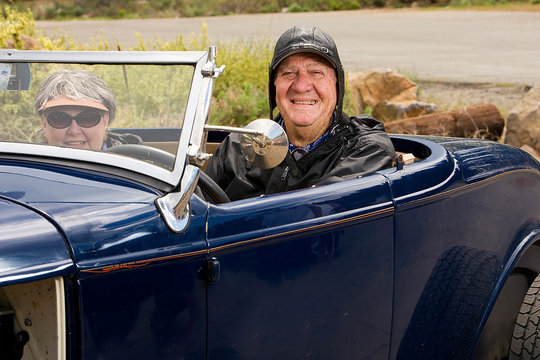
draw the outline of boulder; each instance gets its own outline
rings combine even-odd
[[[494,105],[482,103],[470,106],[452,110],[399,120],[387,122],[384,125],[388,133],[405,134],[433,135],[459,137],[478,138],[493,140],[498,140],[502,135],[504,128],[504,119],[498,110]]]
[[[508,115],[507,120],[505,143],[520,147],[524,145],[528,145],[540,152],[540,83],[530,89],[520,102],[512,109]]]
[[[391,70],[366,70],[359,72],[351,73],[347,75],[347,84],[352,100],[356,107],[356,113],[363,113],[365,108],[369,106],[373,109],[378,103],[384,100],[397,103],[415,101],[417,100],[417,85],[413,82],[404,76],[396,73]]]
[[[21,35],[6,39],[4,44],[6,49],[11,49],[32,50],[40,50],[42,49],[41,45],[38,40],[32,37],[27,35],[21,34]]]
[[[373,109],[372,116],[380,121],[385,122],[420,116],[437,112],[437,108],[435,104],[416,101],[395,102],[384,100],[378,103]]]
[[[540,162],[540,152],[538,151],[537,151],[530,146],[528,145],[524,145],[520,148],[523,150],[527,152],[531,155],[538,161]]]

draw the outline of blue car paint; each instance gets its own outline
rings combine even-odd
[[[502,266],[521,240],[515,230],[520,229],[530,220],[530,214],[540,214],[540,180],[538,174],[538,163],[523,152],[494,142],[453,139],[439,142],[448,150],[452,150],[451,155],[455,160],[456,168],[451,177],[438,188],[428,189],[418,197],[405,196],[396,200],[395,257],[395,268],[396,276],[393,337],[390,358],[412,357],[425,359],[436,358],[442,353],[451,358],[465,358],[472,353],[475,342],[479,337],[488,312],[500,290],[496,285],[497,279],[507,277],[509,273],[502,273]],[[396,174],[389,175],[392,189],[396,188],[408,175]],[[421,165],[421,161],[409,167],[410,174],[415,174],[414,166]],[[444,298],[445,291],[453,291],[461,296],[451,293]]]
[[[76,283],[78,307],[70,310],[81,320],[71,319],[71,332],[77,335],[80,325],[83,330],[77,342],[82,357],[91,359],[116,353],[116,359],[140,356],[151,358],[160,352],[164,359],[187,349],[199,358],[204,357],[206,316],[204,311],[205,293],[201,270],[206,256],[205,224],[206,220],[206,206],[200,199],[194,198],[191,205],[192,213],[189,230],[181,234],[172,234],[164,224],[154,204],[158,191],[133,182],[114,178],[107,175],[62,167],[11,161],[1,166],[3,193],[16,195],[19,202],[35,207],[55,221],[62,228],[71,247],[78,273]],[[28,251],[27,246],[20,250],[43,260],[47,264],[54,265],[50,259],[55,253],[45,247],[46,242],[38,236],[33,240],[41,245]],[[178,308],[179,321],[175,322],[171,312],[162,310],[174,308],[177,300],[183,308]],[[61,237],[56,234],[57,243],[63,246],[69,263],[73,264]],[[188,344],[180,347],[178,339],[180,333]],[[45,275],[67,275],[65,271]],[[43,249],[52,254],[47,257],[43,257]],[[17,253],[12,250],[9,255],[16,258]],[[10,239],[11,250],[16,247]],[[144,324],[133,328],[134,324]],[[47,228],[42,225],[45,234]]]
[[[539,213],[537,163],[522,152],[492,142],[481,142],[481,146],[499,154],[494,155],[501,160],[490,164],[481,158],[475,163],[479,143],[456,154],[462,158],[468,155],[469,161],[464,168],[440,145],[416,139],[429,148],[430,158],[399,170],[381,171],[387,178],[394,196],[395,216],[395,279],[393,308],[386,308],[386,314],[394,314],[392,329],[392,346],[388,353],[390,337],[378,336],[373,329],[381,329],[385,318],[380,311],[391,294],[380,291],[374,294],[385,295],[373,300],[378,307],[374,308],[358,294],[351,293],[352,283],[343,284],[339,289],[350,294],[333,293],[339,298],[354,299],[331,315],[303,298],[312,290],[309,285],[328,286],[315,277],[312,264],[303,259],[288,259],[287,254],[299,254],[309,248],[308,244],[321,241],[311,234],[318,227],[310,223],[319,221],[325,224],[324,238],[338,238],[342,244],[352,240],[333,228],[330,220],[306,215],[307,224],[291,229],[282,224],[294,223],[291,214],[301,218],[310,211],[300,207],[326,195],[331,203],[333,194],[340,199],[339,204],[347,209],[350,200],[343,196],[346,191],[354,196],[355,182],[321,188],[316,191],[302,190],[303,198],[283,195],[258,200],[261,210],[248,199],[241,208],[219,206],[228,215],[227,222],[234,224],[236,214],[243,226],[221,226],[220,222],[213,223],[214,209],[210,208],[210,229],[216,229],[215,241],[210,230],[209,238],[211,254],[220,260],[224,269],[229,265],[234,269],[224,270],[221,282],[210,287],[209,318],[209,332],[210,354],[219,354],[218,358],[252,358],[258,350],[265,354],[264,358],[279,358],[292,353],[297,357],[307,355],[319,358],[347,358],[353,356],[375,358],[416,358],[431,359],[444,354],[454,358],[464,358],[471,353],[481,330],[483,311],[497,294],[496,279],[503,275],[501,265],[508,251],[512,251],[513,229],[519,228],[531,213]],[[328,333],[310,333],[308,329],[318,316],[336,321],[338,313],[349,314],[359,307],[372,317],[369,335],[348,323],[346,328],[351,333],[349,342],[331,341]],[[447,296],[445,306],[433,309],[433,291],[444,294],[441,288],[459,291],[463,298]],[[213,308],[211,299],[231,299],[242,304],[236,313],[221,301]],[[314,299],[335,306],[337,300],[318,292]],[[511,226],[505,220],[516,202],[524,205],[510,220]],[[289,272],[303,275],[294,278],[294,285],[281,285]],[[277,222],[279,231],[276,235],[264,222]],[[369,242],[371,231],[357,231],[365,242]],[[288,348],[286,338],[293,334],[304,342],[294,341]],[[338,271],[328,275],[333,283],[343,278]],[[249,312],[251,316],[234,327],[234,320]],[[267,288],[263,286],[266,271],[274,281]],[[376,289],[367,278],[359,288]],[[456,148],[464,141],[455,139],[446,141]],[[449,262],[453,265],[446,274],[440,274],[440,267],[448,266]],[[502,209],[491,216],[500,201],[509,209]],[[526,193],[520,184],[527,184],[536,194]],[[363,313],[358,321],[365,324],[370,317]],[[473,299],[468,304],[454,304],[457,300]],[[362,209],[361,203],[350,203],[352,209]],[[425,325],[434,320],[440,326],[433,328]],[[231,293],[221,290],[236,286],[240,287]],[[364,252],[351,250],[359,260]],[[382,251],[392,255],[391,244]],[[497,164],[504,159],[504,174]],[[327,324],[330,329],[340,328],[337,324]],[[356,264],[357,273],[367,273]],[[249,234],[252,227],[262,233]],[[497,255],[486,249],[500,249]],[[378,254],[377,250],[371,249],[366,254]],[[384,270],[384,261],[378,261],[380,267]],[[242,279],[241,285],[235,284],[236,279]],[[301,313],[296,319],[289,314]],[[424,318],[426,313],[437,318]],[[384,234],[384,230],[378,229],[375,233]],[[236,238],[229,233],[240,233]],[[385,243],[379,239],[376,244]],[[391,266],[385,269],[391,273]]]
[[[74,272],[74,265],[61,233],[48,221],[38,213],[22,205],[4,198],[0,196],[0,287],[26,281],[32,281],[57,276],[64,276]]]
[[[70,296],[78,301],[68,306],[71,355],[91,359],[113,354],[114,358],[174,358],[181,354],[188,358],[250,359],[254,358],[413,358],[437,358],[441,353],[457,359],[470,355],[503,280],[511,269],[505,264],[538,239],[540,185],[539,164],[519,150],[489,142],[440,138],[438,143],[419,138],[394,137],[402,146],[431,156],[399,170],[387,169],[373,175],[341,183],[219,205],[209,205],[195,195],[191,201],[191,219],[187,230],[179,235],[168,231],[153,203],[163,192],[137,182],[94,171],[11,160],[0,163],[2,190],[0,208],[2,219],[15,212],[17,219],[30,219],[48,234],[42,244],[29,233],[25,236],[37,245],[25,248],[27,257],[16,256],[21,275],[32,263],[31,259],[40,259],[42,265],[74,261],[78,272],[68,266],[46,276],[66,275]],[[207,257],[216,257],[221,267],[221,280],[214,283],[206,283],[205,265]],[[454,288],[464,298],[447,297],[444,306],[429,300]],[[23,252],[17,243],[5,238],[0,243],[9,255]],[[42,256],[50,245],[54,262]],[[440,320],[434,328],[426,314]],[[450,273],[439,272],[444,265],[450,265]],[[5,276],[0,279],[9,284],[12,278]]]
[[[232,204],[209,208],[209,236],[210,254],[220,260],[222,271],[221,281],[209,285],[208,324],[209,357],[224,359],[329,358],[384,357],[388,354],[391,319],[393,271],[393,210],[388,183],[381,174],[327,186],[242,201],[236,207]]]
[[[174,234],[156,218],[156,209],[141,219],[136,212],[132,223],[122,225],[127,229],[142,228],[153,234],[143,239],[133,239],[135,249],[141,249],[133,254],[126,250],[130,244],[119,247],[112,246],[116,255],[96,267],[82,269],[78,285],[80,290],[82,325],[85,330],[81,342],[85,357],[91,359],[109,355],[116,359],[151,358],[172,359],[183,353],[186,358],[204,358],[206,350],[206,290],[204,278],[204,266],[207,252],[204,232],[206,217],[206,207],[202,200],[195,198],[191,201],[192,216],[189,228],[181,234]]]
[[[427,196],[426,189],[436,193],[451,178],[456,176],[453,161],[442,147],[432,143],[417,141],[416,146],[420,143],[431,156],[429,161],[408,166],[403,170],[390,169],[353,181],[278,195],[210,208],[209,221],[209,242],[211,255],[219,259],[223,270],[221,281],[209,287],[209,353],[219,358],[250,359],[260,352],[267,358],[299,357],[310,356],[317,358],[388,358],[392,328],[394,240],[394,214],[395,208],[392,191],[399,195],[415,193],[417,198]],[[222,300],[214,304],[212,299],[225,299],[232,303],[225,307]],[[320,246],[324,249],[324,255],[320,255],[314,248]],[[234,319],[246,316],[246,320],[235,324]],[[323,332],[324,327],[343,331]],[[346,342],[342,338],[343,334],[349,334]],[[294,334],[295,342],[287,341]],[[323,281],[319,278],[322,266]]]
[[[394,346],[392,356],[396,355],[398,345],[403,343],[402,337],[404,332],[414,333],[419,331],[424,335],[430,332],[430,337],[414,335],[417,351],[421,340],[424,351],[439,351],[443,349],[454,358],[464,358],[471,349],[460,344],[472,344],[483,315],[483,310],[496,294],[496,281],[502,274],[504,260],[515,250],[516,230],[526,223],[532,213],[540,213],[540,205],[537,200],[540,185],[538,175],[526,170],[500,176],[478,183],[474,187],[464,186],[435,199],[427,199],[421,206],[396,208],[396,263],[396,278],[394,320]],[[442,269],[450,263],[440,264],[451,252],[455,252],[460,248],[463,258],[453,257],[452,265],[460,267],[445,274]],[[430,313],[425,309],[430,307],[432,318],[427,318],[414,325],[411,320],[419,307],[424,307],[423,312]],[[523,180],[536,182],[536,195],[527,193],[518,184]],[[447,287],[455,287],[456,294],[453,300],[437,301],[443,292]],[[450,303],[459,299],[461,305],[468,297],[470,301],[468,312],[456,304],[453,308]],[[441,325],[436,329],[430,329],[419,324],[432,322],[434,317],[440,318],[433,322]],[[448,335],[447,330],[451,328],[456,329],[456,322],[460,323],[455,334]],[[475,278],[480,270],[485,271],[481,279]],[[482,258],[485,262],[475,263],[474,258]],[[422,296],[431,300],[418,303]],[[516,209],[515,203],[522,204],[522,209]],[[433,356],[431,352],[421,358]]]

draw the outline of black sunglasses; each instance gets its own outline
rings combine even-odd
[[[101,121],[102,115],[98,111],[92,110],[87,110],[89,111],[84,111],[74,116],[72,116],[64,112],[59,111],[50,113],[46,115],[47,123],[52,127],[58,129],[63,129],[69,127],[74,119],[79,127],[86,128],[90,128],[95,126]]]

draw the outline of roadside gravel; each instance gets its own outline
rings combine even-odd
[[[502,116],[506,119],[513,107],[518,104],[530,88],[530,86],[522,85],[506,84],[502,85],[489,83],[467,83],[463,82],[429,81],[416,80],[419,89],[418,94],[419,101],[427,102],[436,104],[439,111],[443,111],[461,107],[468,106],[479,103],[489,103],[495,105],[499,110]]]

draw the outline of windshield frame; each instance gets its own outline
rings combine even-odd
[[[137,159],[100,151],[91,151],[72,148],[64,148],[28,143],[6,142],[0,140],[0,157],[4,156],[23,155],[27,158],[31,157],[41,162],[56,162],[60,159],[75,161],[81,166],[85,163],[91,167],[97,164],[110,166],[135,172],[145,176],[149,176],[171,186],[176,186],[180,181],[187,161],[186,157],[190,143],[195,121],[198,116],[198,103],[205,88],[203,84],[203,67],[207,60],[208,51],[36,51],[0,49],[0,62],[15,63],[48,63],[122,65],[120,64],[153,65],[189,65],[194,67],[193,75],[178,145],[174,166],[171,170]]]

